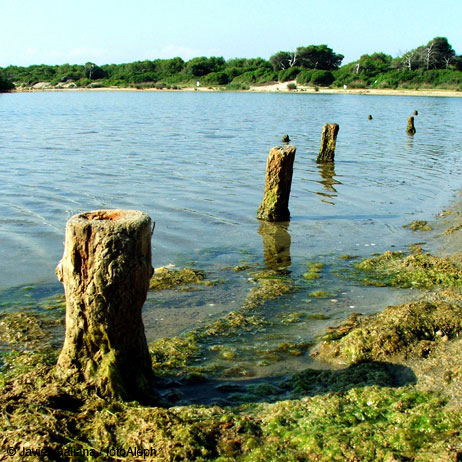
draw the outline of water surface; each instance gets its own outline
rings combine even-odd
[[[131,208],[146,211],[157,224],[153,240],[153,265],[194,265],[226,283],[198,293],[150,295],[144,309],[149,340],[178,333],[241,305],[252,286],[247,274],[236,274],[222,269],[243,262],[285,266],[295,278],[304,273],[308,262],[314,260],[333,266],[341,254],[366,256],[423,238],[401,227],[414,219],[430,219],[446,205],[460,185],[462,148],[457,124],[462,118],[462,99],[451,98],[402,97],[347,95],[141,92],[86,92],[0,94],[0,301],[7,308],[14,297],[38,298],[62,291],[53,271],[62,254],[65,223],[72,214],[100,208]],[[291,222],[282,226],[261,225],[255,214],[262,198],[267,153],[287,133],[297,148],[290,204]],[[396,290],[365,288],[327,276],[329,288],[335,291],[335,301],[306,299],[308,289],[281,302],[272,314],[278,317],[284,304],[331,315],[333,319],[345,317],[348,311],[371,312],[400,297]],[[322,127],[327,121],[340,124],[335,165],[322,167],[315,163]],[[322,324],[310,323],[289,334],[309,339],[318,332]],[[415,121],[417,133],[413,138],[406,135],[406,121],[416,108],[420,112]]]

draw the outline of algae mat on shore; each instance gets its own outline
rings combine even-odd
[[[80,387],[70,388],[53,383],[52,367],[36,362],[18,376],[14,376],[14,367],[21,358],[15,357],[9,365],[0,396],[2,444],[11,456],[9,460],[23,460],[24,453],[32,460],[96,460],[209,461],[290,461],[309,460],[322,461],[341,460],[376,461],[380,460],[405,461],[457,460],[462,451],[460,440],[461,414],[444,412],[445,400],[433,394],[418,391],[411,386],[391,388],[385,384],[392,383],[384,368],[379,365],[369,378],[385,382],[382,386],[367,384],[367,366],[362,365],[363,370],[344,372],[341,379],[336,371],[308,371],[293,378],[293,394],[301,397],[305,393],[315,395],[277,401],[273,403],[255,402],[228,407],[206,406],[148,407],[138,403],[104,400],[91,391]],[[350,372],[359,382],[348,386]],[[316,395],[313,384],[320,386]]]
[[[0,428],[2,445],[12,461],[27,460],[83,461],[132,460],[172,461],[295,461],[304,460],[413,461],[456,460],[462,453],[460,435],[462,413],[444,411],[447,399],[431,392],[418,391],[413,385],[396,387],[395,374],[389,364],[373,362],[357,364],[342,370],[307,370],[273,383],[263,381],[251,384],[228,383],[231,406],[197,405],[172,406],[165,402],[150,406],[101,398],[90,388],[82,384],[73,387],[56,382],[53,370],[58,350],[42,343],[50,334],[47,330],[35,328],[44,325],[41,315],[28,313],[20,316],[21,323],[12,321],[6,314],[2,319],[9,322],[8,335],[3,340],[14,350],[16,345],[14,331],[24,323],[30,326],[28,352],[20,348],[2,355],[0,402],[1,413]],[[190,355],[182,353],[183,349],[195,351],[194,339],[182,339],[172,343],[164,358],[152,356],[158,376],[164,376],[167,386],[172,366],[186,373]],[[206,379],[204,385],[211,393],[218,383]],[[32,342],[36,333],[41,342]]]

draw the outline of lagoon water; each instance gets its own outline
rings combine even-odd
[[[0,302],[6,307],[27,288],[27,297],[38,297],[62,291],[53,271],[62,254],[65,221],[77,212],[103,208],[131,208],[146,211],[157,224],[153,239],[153,265],[194,266],[225,282],[208,292],[164,296],[150,295],[144,310],[149,339],[174,334],[240,305],[252,284],[246,274],[221,274],[224,268],[246,262],[270,266],[282,256],[273,254],[275,248],[283,249],[282,263],[296,279],[305,271],[307,262],[315,260],[332,266],[340,254],[365,256],[426,238],[401,227],[415,219],[432,219],[460,188],[462,168],[462,147],[459,124],[462,119],[462,98],[399,97],[360,95],[146,92],[115,92],[18,93],[0,95]],[[297,149],[290,203],[291,219],[289,225],[264,227],[255,217],[262,197],[267,153],[287,132]],[[307,300],[306,290],[296,300],[317,312],[329,312],[334,319],[344,317],[349,311],[372,312],[400,295],[396,290],[366,288],[328,276],[336,300]],[[340,124],[334,168],[323,168],[315,163],[322,127],[327,121]],[[405,133],[406,121],[416,108],[420,113],[415,118],[417,134],[410,138]],[[308,337],[317,329],[304,327]]]

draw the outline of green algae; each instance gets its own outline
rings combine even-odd
[[[354,265],[358,272],[358,276],[361,281],[367,285],[388,286],[393,286],[405,288],[413,287],[431,289],[437,286],[443,287],[462,286],[462,269],[456,265],[448,258],[435,256],[423,252],[420,247],[412,254],[408,255],[401,251],[387,251],[381,255],[374,256],[364,260]]]
[[[462,450],[459,435],[462,417],[458,412],[447,413],[444,408],[446,401],[437,395],[418,391],[413,387],[389,388],[394,383],[386,365],[375,363],[360,363],[339,371],[307,370],[279,382],[262,382],[244,387],[243,392],[230,395],[228,406],[185,405],[166,408],[102,398],[83,384],[67,385],[57,381],[52,372],[57,354],[56,348],[55,354],[14,352],[5,358],[7,362],[1,371],[0,407],[3,415],[0,426],[5,447],[23,448],[46,448],[50,460],[70,460],[62,451],[82,454],[73,460],[91,459],[97,461],[120,460],[137,460],[132,451],[138,451],[138,458],[155,461],[196,461],[341,460],[423,460],[430,454],[437,460],[454,457]],[[194,333],[183,338],[163,339],[150,345],[155,373],[160,376],[176,371],[186,373],[188,364],[201,354]],[[237,364],[222,374],[246,377],[248,373],[243,365]],[[285,354],[299,346],[284,341],[276,347],[276,353]],[[194,371],[188,374],[189,383],[206,382],[206,376]],[[171,390],[170,397],[184,397],[180,391]],[[119,448],[120,452],[108,454],[107,448]],[[11,461],[22,460],[18,454]]]
[[[254,309],[263,306],[268,301],[273,300],[294,292],[296,288],[293,281],[289,278],[277,271],[272,270],[250,273],[255,283],[256,281],[256,286],[251,289],[246,299],[242,308],[247,310]]]
[[[255,351],[257,355],[261,356],[263,359],[274,362],[277,362],[282,360],[289,356],[302,356],[314,343],[301,341],[302,342],[282,342],[278,344],[273,348],[264,349],[260,349]]]
[[[183,289],[193,289],[193,285],[201,284],[205,282],[206,275],[202,271],[191,268],[186,268],[178,270],[169,269],[165,267],[162,267],[155,270],[155,272],[150,282],[149,289],[154,291],[165,290],[181,287]]]
[[[328,320],[332,318],[322,313],[311,313],[313,314],[309,314],[305,317],[308,319],[315,320]]]
[[[285,325],[293,324],[303,322],[307,317],[306,313],[302,312],[293,312],[289,313],[283,314],[279,316],[280,320],[281,323]]]
[[[450,235],[462,229],[462,223],[458,223],[458,224],[452,226],[445,230],[445,235]]]
[[[153,368],[156,375],[160,376],[164,376],[183,369],[193,360],[197,358],[201,349],[193,335],[184,337],[163,338],[153,342],[149,346],[149,350],[151,355]]]
[[[247,315],[239,311],[232,311],[222,318],[206,325],[205,327],[194,330],[200,338],[216,336],[225,337],[234,336],[240,332],[254,332],[263,328],[268,325],[268,321],[265,321],[261,316],[251,315]]]
[[[303,278],[308,281],[309,281],[322,278],[321,277],[321,272],[324,267],[323,263],[317,262],[311,262],[307,265],[308,267],[308,271],[303,274]]]
[[[428,224],[429,223],[425,220],[415,220],[411,222],[411,223],[403,225],[403,228],[406,228],[411,230],[412,231],[429,231],[433,230],[432,226]]]
[[[353,259],[357,259],[358,257],[358,256],[347,254],[343,254],[345,255],[341,255],[339,258],[345,261],[348,261]]]
[[[382,313],[354,320],[338,329],[332,334],[324,337],[324,341],[320,346],[319,354],[324,358],[347,363],[363,361],[384,360],[396,357],[408,357],[412,356],[425,357],[435,348],[438,342],[447,341],[462,333],[462,307],[444,302],[431,303],[427,301],[418,301],[395,306],[389,306]]]
[[[325,290],[316,290],[309,293],[308,296],[314,298],[331,298],[335,296],[336,295],[332,293]]]

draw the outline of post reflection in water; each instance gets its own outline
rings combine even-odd
[[[265,265],[270,268],[276,271],[287,270],[291,265],[290,247],[291,245],[291,237],[288,231],[289,226],[289,222],[268,222],[262,221],[259,227],[258,232],[263,238],[264,255]]]
[[[336,172],[335,171],[335,162],[326,163],[318,164],[317,167],[322,179],[317,182],[323,185],[323,191],[315,193],[331,200],[323,199],[321,201],[329,204],[336,205],[332,200],[339,195],[337,191],[334,186],[342,183],[335,179]]]
[[[407,143],[406,154],[410,154],[413,152],[414,144],[414,136],[410,136],[408,135],[407,139]]]

